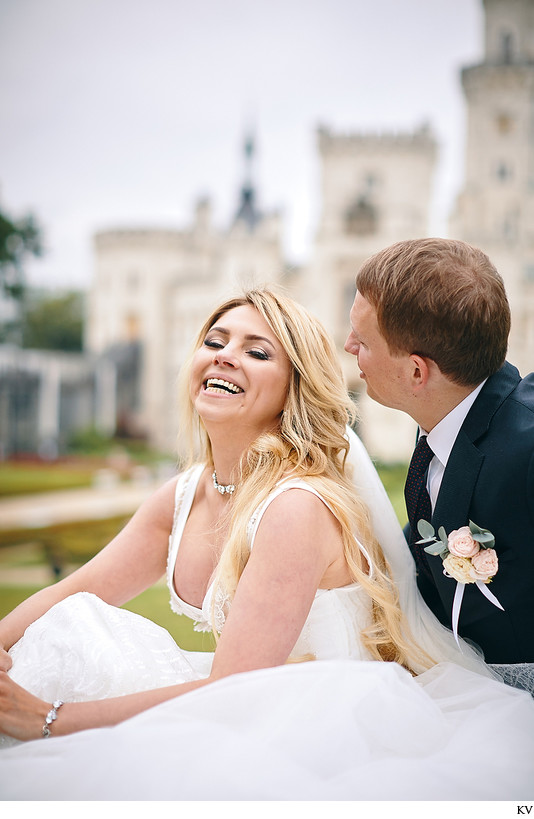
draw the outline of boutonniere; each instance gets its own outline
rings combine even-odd
[[[417,541],[418,544],[427,544],[424,549],[428,554],[441,557],[443,564],[443,574],[458,581],[453,603],[452,616],[453,632],[458,643],[458,622],[461,605],[466,584],[474,583],[489,601],[500,609],[504,610],[500,603],[487,587],[498,571],[498,558],[494,547],[495,539],[492,533],[469,521],[469,526],[463,526],[447,535],[443,527],[439,527],[437,537],[433,526],[427,520],[420,520],[417,525],[421,540]]]

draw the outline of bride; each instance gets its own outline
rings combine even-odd
[[[428,610],[416,591],[411,558],[382,485],[358,438],[347,428],[354,415],[334,349],[318,322],[289,298],[265,288],[225,302],[206,320],[184,373],[182,432],[189,433],[191,464],[144,503],[123,530],[95,558],[62,581],[31,596],[0,623],[0,724],[5,746],[0,752],[0,792],[3,799],[258,800],[523,799],[534,775],[534,704],[529,695],[500,683],[471,647],[464,643],[460,647]],[[215,632],[215,653],[181,651],[164,629],[119,607],[156,582],[166,572],[172,610],[193,619],[197,629]]]

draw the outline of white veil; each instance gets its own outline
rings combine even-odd
[[[418,589],[415,574],[415,564],[394,510],[376,470],[362,442],[352,430],[346,429],[350,445],[347,462],[352,469],[352,479],[359,494],[368,506],[375,533],[390,566],[399,591],[400,603],[414,637],[420,647],[439,662],[452,662],[488,677],[498,678],[483,661],[477,652],[462,639],[458,648],[453,633],[443,626],[426,605]]]

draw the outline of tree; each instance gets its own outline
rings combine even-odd
[[[15,221],[11,219],[0,210],[0,294],[20,301],[24,293],[24,263],[29,255],[37,257],[42,256],[41,230],[32,214]]]
[[[13,220],[0,210],[0,342],[20,343],[20,322],[26,290],[24,271],[24,265],[28,256],[42,256],[41,232],[34,217],[29,215],[17,220]]]
[[[83,295],[78,292],[70,292],[65,294],[53,296],[47,295],[36,295],[30,291],[21,318],[22,340],[22,346],[26,348],[69,351],[74,352],[81,351],[83,346]]]

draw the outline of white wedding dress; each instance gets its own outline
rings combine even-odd
[[[514,800],[531,798],[534,785],[534,700],[526,693],[447,661],[414,678],[397,664],[370,661],[358,635],[370,616],[368,599],[356,583],[344,588],[318,591],[293,655],[313,653],[318,660],[238,674],[168,701],[114,727],[94,729],[67,736],[18,744],[6,739],[0,753],[0,795],[3,800],[304,800]],[[167,632],[140,616],[109,606],[91,594],[81,593],[64,600],[32,625],[12,650],[12,678],[48,702],[58,698],[70,702],[108,697],[208,677],[213,654],[180,650]],[[177,596],[173,578],[177,551],[201,470],[197,467],[181,478],[177,486],[177,508],[170,543],[167,575],[172,609],[195,620],[198,629],[210,630],[213,610],[218,629],[224,621],[224,600],[212,602],[210,589],[201,610],[188,605]],[[385,498],[380,495],[380,522],[377,527],[394,524]],[[270,497],[248,525],[251,548],[254,535]]]

